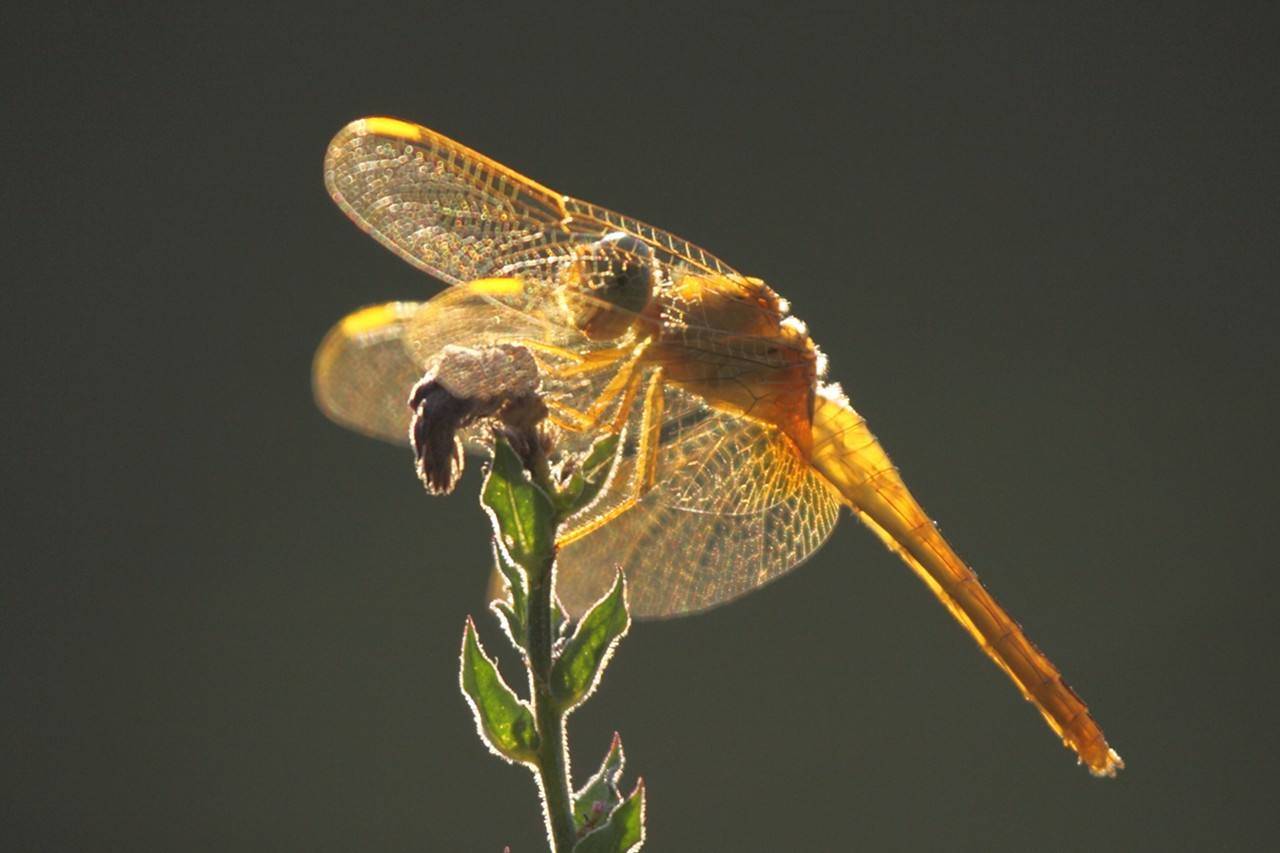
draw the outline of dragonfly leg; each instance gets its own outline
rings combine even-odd
[[[630,416],[633,405],[641,384],[643,376],[642,372],[638,370],[633,370],[631,378],[628,382],[613,419],[610,423],[608,433],[617,434],[621,432]]]
[[[584,537],[611,522],[633,508],[656,485],[659,444],[664,411],[664,371],[659,367],[651,376],[646,391],[636,457],[636,470],[631,480],[633,489],[627,497],[607,510],[562,535],[557,541],[557,546],[562,547]]]
[[[546,354],[575,363],[583,363],[587,357],[577,351],[557,346],[533,339],[522,339],[518,343],[536,354]]]
[[[611,432],[620,432],[636,393],[635,386],[640,376],[639,363],[649,343],[648,339],[633,348],[600,394],[586,410],[580,411],[551,400],[547,401],[552,421],[566,430],[578,432],[590,431],[599,427],[611,406],[621,398],[621,404],[610,425]]]
[[[542,373],[557,379],[561,379],[592,374],[610,367],[633,351],[633,347],[620,347],[595,350],[585,354],[535,341],[522,341],[521,344],[532,351]],[[554,364],[539,358],[539,354],[547,355],[567,361],[567,364]]]
[[[643,374],[638,370],[632,370],[614,414],[608,425],[606,433],[615,435],[621,432],[630,416],[635,399],[643,380]],[[568,407],[558,407],[555,401],[548,399],[549,419],[558,426],[568,431],[582,431],[599,427],[603,416],[603,412],[585,427],[578,421],[567,420],[558,416],[557,412],[564,412]],[[573,410],[567,410],[582,418],[587,416]]]

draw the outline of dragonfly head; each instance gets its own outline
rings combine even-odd
[[[564,306],[576,327],[592,340],[609,340],[621,337],[633,327],[649,304],[653,291],[653,261],[651,248],[639,239],[621,232],[611,232],[599,240],[581,247],[571,264],[562,293]]]

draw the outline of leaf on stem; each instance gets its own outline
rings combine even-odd
[[[549,496],[530,481],[518,456],[506,440],[500,437],[495,441],[493,461],[482,490],[481,501],[493,520],[496,537],[511,559],[527,569],[543,565],[552,553],[554,538],[555,511]]]
[[[607,823],[583,837],[573,848],[574,853],[625,853],[640,849],[644,840],[644,791],[643,780],[638,780],[635,788],[631,795],[609,815]]]
[[[522,652],[527,651],[527,626],[526,621],[528,588],[527,577],[522,567],[509,557],[506,550],[494,544],[494,557],[496,565],[506,581],[507,589],[507,598],[495,600],[490,604],[512,643]]]
[[[561,709],[567,712],[585,700],[595,689],[617,642],[628,630],[630,622],[626,601],[625,582],[620,571],[612,588],[582,619],[553,665],[550,682],[553,695]]]
[[[528,705],[522,701],[506,683],[479,643],[474,624],[468,616],[464,632],[460,661],[460,683],[462,691],[472,709],[481,738],[495,755],[510,761],[528,763],[535,759],[539,741],[533,716]]]
[[[572,474],[556,496],[557,508],[562,518],[567,518],[591,503],[599,493],[610,475],[619,439],[619,434],[609,434],[600,438],[595,442],[577,470]]]
[[[625,759],[619,735],[615,732],[608,752],[599,769],[574,796],[574,818],[579,833],[584,834],[598,827],[622,800],[618,785]]]

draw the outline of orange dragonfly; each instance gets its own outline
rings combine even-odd
[[[567,611],[578,616],[606,591],[619,567],[625,572],[633,614],[652,618],[697,612],[741,596],[800,564],[824,543],[845,505],[913,570],[1095,776],[1113,776],[1123,764],[1080,698],[961,560],[907,489],[893,463],[838,387],[824,382],[824,359],[785,301],[759,279],[744,276],[711,254],[660,229],[556,192],[429,129],[378,116],[355,121],[339,132],[326,151],[325,183],[335,202],[357,225],[409,263],[452,286],[426,302],[396,302],[358,310],[332,328],[314,357],[313,384],[319,407],[338,424],[403,445],[409,438],[408,392],[446,345],[473,347],[518,343],[534,354],[560,450],[577,453],[606,431],[621,435],[612,472],[599,497],[561,528],[556,587]]]

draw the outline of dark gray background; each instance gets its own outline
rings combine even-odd
[[[350,225],[324,194],[319,163],[329,137],[354,116],[387,113],[425,123],[567,193],[622,210],[694,240],[785,293],[933,516],[1089,702],[1130,768],[1116,781],[1093,781],[911,575],[850,519],[812,562],[770,588],[703,617],[639,626],[622,647],[600,693],[572,720],[573,755],[585,770],[621,730],[633,772],[648,780],[651,850],[1140,850],[1260,848],[1276,831],[1275,287],[1277,282],[1277,27],[1250,6],[1069,4],[1071,8],[889,4],[848,12],[694,14],[678,7],[585,12],[547,5],[518,14],[481,4],[357,4],[146,14],[50,4],[5,24],[6,412],[3,608],[2,834],[10,850],[541,850],[541,823],[530,777],[483,751],[456,686],[456,649],[465,614],[479,614],[488,555],[474,464],[455,498],[427,499],[413,477],[409,455],[329,425],[310,403],[308,360],[326,328],[352,307],[438,289]],[[491,619],[480,619],[491,649],[502,646]]]

